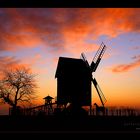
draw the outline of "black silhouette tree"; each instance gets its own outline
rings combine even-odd
[[[19,68],[12,69],[8,69],[3,72],[3,76],[0,81],[0,98],[3,103],[5,103],[9,104],[12,108],[15,113],[17,109],[17,107],[18,105],[26,102],[31,103],[31,99],[32,100],[36,98],[36,90],[37,86],[35,78],[36,75],[31,73],[29,68],[21,67],[17,67]]]

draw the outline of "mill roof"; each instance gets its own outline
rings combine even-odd
[[[58,63],[56,71],[55,78],[61,76],[65,75],[63,74],[67,74],[67,75],[75,72],[79,72],[84,69],[85,69],[86,65],[84,61],[81,59],[72,58],[64,57],[59,57]]]
[[[49,96],[47,96],[42,99],[54,99],[54,98],[48,95]]]

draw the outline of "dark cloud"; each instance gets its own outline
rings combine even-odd
[[[137,47],[133,47],[133,50],[140,50],[140,46],[135,46]]]
[[[132,57],[132,59],[136,59],[139,60],[140,59],[140,55],[136,55]]]

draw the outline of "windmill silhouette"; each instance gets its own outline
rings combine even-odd
[[[79,59],[63,57],[59,57],[59,59],[55,76],[56,79],[57,77],[57,104],[58,106],[62,106],[62,105],[66,106],[67,103],[71,103],[74,112],[78,112],[82,106],[90,106],[90,108],[92,107],[92,103],[91,94],[92,96],[91,88],[91,84],[92,82],[96,89],[103,107],[106,101],[106,99],[97,82],[95,78],[93,78],[92,73],[95,72],[101,60],[106,49],[106,45],[102,42],[90,65],[89,64],[84,54],[85,53],[81,53],[81,58]]]

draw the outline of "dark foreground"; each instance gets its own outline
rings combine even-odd
[[[103,133],[110,132],[123,132],[127,133],[130,132],[140,133],[140,116],[122,117],[109,116],[103,117],[104,116],[97,117],[93,116],[83,117],[76,117],[48,116],[21,116],[17,117],[7,116],[0,116],[0,133],[17,133],[15,132],[28,133],[88,133],[105,132]]]

